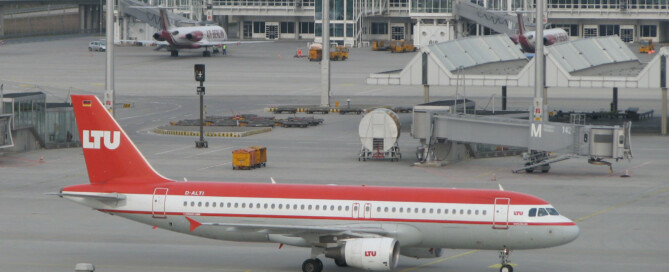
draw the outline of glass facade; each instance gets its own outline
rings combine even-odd
[[[73,110],[70,104],[60,103],[46,103],[46,95],[41,92],[34,92],[32,93],[10,93],[4,95],[4,105],[3,112],[13,115],[13,121],[11,124],[11,130],[32,129],[41,145],[46,148],[78,146],[80,142],[74,116]]]
[[[452,6],[452,0],[411,0],[411,13],[450,13],[453,11]]]

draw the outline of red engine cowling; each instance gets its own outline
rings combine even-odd
[[[345,261],[346,265],[357,268],[376,271],[389,270],[396,268],[398,263],[400,249],[398,240],[390,238],[360,238],[346,240],[345,244],[341,247],[326,249],[326,257],[333,258],[340,262]]]
[[[156,32],[155,34],[154,32],[153,38],[158,41],[162,41],[161,42],[166,40],[163,36],[161,32]]]
[[[204,36],[202,32],[200,31],[195,31],[190,33],[189,33],[185,35],[186,39],[191,40],[189,41],[197,42],[201,40],[202,40],[203,36]]]
[[[444,251],[444,249],[440,248],[424,248],[412,247],[408,247],[406,248],[402,248],[400,254],[403,256],[415,258],[419,259],[422,258],[438,258],[442,256]]]

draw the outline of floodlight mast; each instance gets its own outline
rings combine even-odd
[[[540,113],[538,117],[535,117],[533,121],[538,121],[543,122],[547,121],[547,114],[544,106],[547,105],[545,81],[545,60],[544,47],[543,32],[544,24],[543,20],[544,0],[536,0],[536,32],[535,38],[536,42],[535,47],[535,82],[533,110],[534,113]],[[535,108],[540,106],[540,109]],[[529,116],[532,118],[533,114]]]
[[[330,74],[331,76],[330,67],[330,49],[329,16],[329,0],[322,0],[322,41],[321,74],[321,84],[322,90],[321,95],[321,99],[320,103],[322,107],[330,107]]]
[[[105,95],[105,105],[112,115],[115,116],[115,108],[114,106],[115,102],[114,79],[114,9],[114,0],[106,0],[106,8],[107,6],[106,15],[106,72]]]

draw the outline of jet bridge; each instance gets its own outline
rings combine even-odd
[[[435,146],[448,142],[481,143],[485,144],[514,147],[526,147],[530,151],[522,156],[527,162],[523,167],[513,170],[517,172],[523,170],[530,172],[537,170],[547,173],[551,163],[576,157],[587,157],[591,164],[610,165],[606,160],[632,159],[630,140],[631,122],[627,122],[624,126],[603,126],[587,125],[577,122],[578,118],[573,118],[572,123],[542,122],[530,122],[529,118],[523,119],[517,119],[495,116],[482,116],[454,113],[449,109],[427,109],[420,107],[415,107],[413,117],[412,136],[421,141],[423,154],[418,154],[420,158],[424,158],[424,162],[436,156],[431,153],[435,150]]]
[[[157,6],[148,5],[144,2],[139,1],[135,0],[120,0],[119,3],[121,7],[120,9],[123,14],[129,16],[133,17],[143,22],[144,22],[157,29],[161,29],[160,16],[159,10]],[[174,14],[175,13],[168,12],[170,22],[175,25],[194,25],[199,24],[199,22],[185,18],[182,16]]]
[[[454,14],[460,17],[465,18],[501,34],[513,35],[518,33],[518,29],[519,29],[517,16],[506,11],[496,10],[492,10],[467,0],[459,0],[454,2]],[[530,23],[526,22],[526,26]]]
[[[0,149],[9,148],[14,146],[11,131],[11,122],[12,114],[0,114]],[[1,111],[2,107],[0,107],[0,113],[3,112]],[[0,103],[2,103],[2,99],[0,99]]]

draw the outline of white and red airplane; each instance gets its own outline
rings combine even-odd
[[[159,8],[160,14],[161,30],[153,35],[153,38],[164,45],[170,45],[168,47],[172,57],[177,57],[179,53],[178,49],[197,49],[204,48],[203,56],[210,57],[212,52],[208,51],[208,47],[212,47],[213,53],[218,53],[220,48],[226,44],[237,44],[243,42],[235,41],[228,41],[228,37],[226,31],[221,27],[217,25],[178,27],[171,24],[169,20],[166,8]]]
[[[579,236],[579,228],[574,222],[558,213],[550,203],[535,196],[502,190],[385,187],[365,186],[306,185],[212,182],[179,182],[165,178],[154,170],[119,125],[105,109],[97,97],[90,95],[71,95],[88,172],[90,183],[63,187],[58,195],[96,210],[176,232],[220,240],[275,243],[310,248],[310,257],[302,263],[302,272],[321,272],[324,264],[316,257],[323,255],[334,260],[336,265],[354,267],[367,270],[389,270],[397,267],[399,255],[417,258],[434,258],[442,256],[444,248],[500,250],[501,266],[500,271],[513,271],[508,259],[510,250],[547,248],[569,243]]]
[[[517,14],[518,19],[519,34],[511,37],[514,42],[521,45],[521,47],[525,53],[535,53],[536,39],[536,31],[524,32],[524,25],[521,12]],[[548,46],[556,43],[569,41],[569,36],[565,30],[561,28],[543,29],[543,38],[544,46]]]

